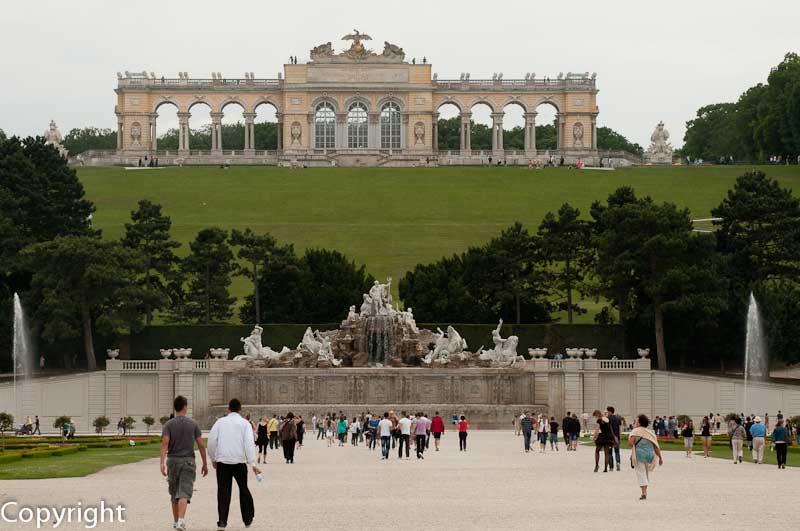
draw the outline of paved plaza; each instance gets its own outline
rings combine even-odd
[[[264,469],[265,481],[260,486],[249,476],[256,507],[255,529],[359,529],[396,527],[422,529],[629,529],[633,526],[660,529],[677,526],[682,529],[739,529],[792,527],[800,477],[797,468],[779,472],[775,466],[733,465],[729,460],[696,458],[686,459],[681,452],[665,452],[665,464],[655,473],[647,501],[640,501],[635,474],[629,467],[620,473],[593,473],[593,448],[585,447],[573,452],[524,453],[521,438],[507,431],[471,432],[468,453],[459,452],[456,433],[445,433],[441,452],[428,451],[425,460],[398,460],[394,451],[388,463],[380,460],[380,452],[349,446],[328,448],[325,442],[307,438],[305,447],[297,452],[295,465],[286,465],[280,452],[272,452]],[[12,497],[27,505],[97,504],[102,499],[128,506],[127,524],[97,527],[101,529],[151,530],[171,529],[166,482],[159,474],[157,458],[138,463],[111,468],[86,478],[0,482],[3,500]],[[187,521],[190,530],[216,529],[216,485],[211,475],[198,481]],[[242,529],[235,487],[228,529]],[[80,524],[58,529],[83,529]]]

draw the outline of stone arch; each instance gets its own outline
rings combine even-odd
[[[438,113],[440,108],[445,105],[452,105],[456,107],[459,111],[461,113],[465,112],[465,104],[456,98],[451,97],[447,97],[435,103],[435,112]]]
[[[477,105],[484,105],[488,106],[492,113],[498,112],[497,111],[495,103],[491,101],[491,99],[481,96],[474,99],[469,105],[470,110]]]
[[[177,112],[184,112],[184,109],[182,109],[180,103],[176,101],[170,96],[162,96],[159,100],[155,102],[152,112],[157,113],[159,108],[165,105],[170,105],[174,106],[177,110]]]
[[[543,129],[536,135],[536,149],[540,151],[545,151],[551,149],[562,149],[563,145],[563,136],[559,126],[559,116],[562,111],[562,107],[561,102],[554,98],[550,97],[540,97],[531,107],[531,112],[536,112],[535,119],[537,127],[556,126],[555,135],[555,145],[551,144],[548,138],[553,138],[544,133],[547,131]]]
[[[381,98],[377,101],[377,105],[375,111],[380,112],[386,104],[391,103],[395,104],[399,107],[401,111],[405,111],[405,105],[403,99],[399,97],[393,95],[389,95]]]
[[[209,108],[210,112],[214,112],[214,108],[211,102],[206,98],[201,96],[202,97],[195,97],[187,104],[186,108],[186,112],[191,112],[191,109],[197,105],[205,105]]]
[[[350,97],[345,100],[343,108],[343,112],[348,112],[351,106],[356,103],[361,103],[366,109],[368,113],[373,111],[371,103],[369,99],[359,94],[357,94]]]
[[[237,96],[227,98],[221,102],[216,112],[224,113],[226,107],[232,104],[237,105],[241,107],[243,113],[248,111],[248,106]]]
[[[264,96],[259,98],[254,102],[252,106],[247,112],[257,112],[258,107],[265,104],[273,106],[275,108],[275,112],[279,114],[282,112],[279,104],[277,100],[272,97],[268,96]]]
[[[501,110],[510,105],[516,105],[522,108],[523,113],[528,113],[528,105],[520,98],[511,96],[504,102],[502,103]]]
[[[322,95],[314,99],[311,103],[309,112],[313,115],[316,111],[318,106],[322,103],[326,103],[330,104],[335,112],[340,112],[340,107],[336,99],[330,96],[326,95]]]
[[[253,148],[257,150],[277,150],[282,149],[282,127],[281,108],[276,100],[268,96],[263,96],[254,101],[250,111],[253,116]],[[267,114],[269,118],[263,118],[259,122],[259,108]],[[268,130],[274,127],[274,135]],[[274,119],[270,115],[274,112]]]
[[[549,105],[555,108],[556,113],[562,113],[561,107],[558,101],[551,97],[541,97],[532,105],[531,110],[538,112],[536,109],[543,105]]]

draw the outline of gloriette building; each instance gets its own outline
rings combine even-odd
[[[369,36],[356,31],[343,37],[351,46],[338,54],[330,42],[312,48],[308,62],[290,61],[276,79],[257,78],[250,71],[242,78],[228,78],[213,72],[210,78],[195,78],[182,71],[177,78],[160,77],[148,72],[118,74],[116,115],[118,132],[117,151],[87,153],[84,162],[130,164],[147,155],[158,157],[161,164],[262,164],[355,165],[484,164],[490,156],[510,164],[526,164],[531,159],[553,156],[570,161],[583,160],[590,163],[597,158],[596,121],[598,113],[596,75],[567,73],[553,78],[538,78],[532,73],[518,79],[505,79],[501,72],[488,79],[473,79],[465,72],[457,79],[439,79],[426,59],[408,61],[402,48],[385,41],[382,51],[368,49]],[[460,150],[441,151],[438,145],[437,123],[440,106],[452,103],[460,112]],[[278,124],[277,151],[255,150],[254,126],[257,109],[264,104],[275,108]],[[552,106],[557,114],[558,149],[544,153],[536,150],[537,109],[544,105]],[[201,104],[211,107],[212,141],[211,150],[194,150],[189,137],[190,120],[194,107]],[[479,151],[472,148],[470,122],[474,105],[485,104],[492,111],[492,149]],[[157,143],[159,110],[170,105],[176,108],[179,121],[179,150],[161,151]],[[241,107],[245,123],[244,150],[231,150],[222,143],[222,119],[231,106]],[[503,144],[503,122],[506,108],[519,105],[524,115],[524,150],[506,150]]]

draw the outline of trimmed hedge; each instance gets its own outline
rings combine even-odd
[[[192,357],[199,358],[211,348],[230,348],[231,357],[243,353],[240,337],[248,337],[253,325],[166,325],[147,327],[130,337],[130,358],[135,359],[159,359],[161,348],[187,347],[192,349]],[[503,336],[516,335],[520,340],[518,352],[527,355],[527,349],[533,347],[547,347],[550,353],[564,352],[566,348],[597,348],[600,358],[623,357],[625,352],[623,327],[619,325],[557,324],[525,324],[519,325],[505,324],[502,330]],[[340,323],[324,323],[320,324],[264,324],[262,343],[278,351],[283,345],[293,349],[300,342],[307,327],[322,330],[337,330]],[[497,324],[452,324],[467,341],[470,350],[474,351],[482,345],[486,348],[492,348],[491,331],[496,328]],[[446,330],[447,324],[427,324],[418,326],[435,331],[438,326]]]

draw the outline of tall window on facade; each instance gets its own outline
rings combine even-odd
[[[400,149],[401,142],[400,110],[397,104],[391,102],[384,105],[381,110],[380,117],[380,127],[381,149]]]
[[[348,147],[354,149],[366,149],[368,146],[368,120],[366,107],[361,103],[354,103],[349,108],[347,117]]]
[[[324,102],[317,106],[315,117],[315,149],[331,149],[335,148],[335,113],[331,103]]]

